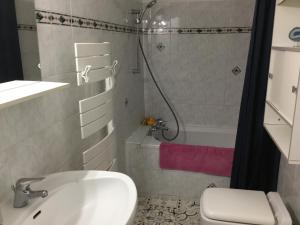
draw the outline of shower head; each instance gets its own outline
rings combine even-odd
[[[144,9],[137,20],[137,24],[141,24],[142,21],[144,16],[148,9],[152,8],[158,1],[159,0],[153,0],[149,2]]]
[[[147,9],[152,8],[157,2],[157,0],[153,0],[149,2],[146,6]]]

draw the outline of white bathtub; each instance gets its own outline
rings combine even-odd
[[[139,127],[127,141],[125,150],[126,160],[126,172],[136,183],[139,194],[143,196],[151,195],[158,196],[166,195],[180,197],[186,199],[198,199],[205,188],[212,183],[216,184],[219,187],[228,187],[230,179],[227,177],[207,175],[208,174],[173,170],[161,170],[159,164],[159,147],[161,142],[153,137],[148,135],[149,127]],[[231,130],[217,129],[204,129],[200,131],[192,129],[186,129],[186,133],[181,132],[181,134],[177,142],[182,144],[201,145],[221,147],[233,147],[235,140],[235,132]]]
[[[187,126],[183,129],[181,128],[178,138],[174,141],[174,143],[181,144],[194,145],[211,146],[220,147],[233,148],[235,144],[236,134],[236,129],[222,128],[205,128],[198,126]],[[160,132],[157,133],[153,135],[159,140],[164,141],[160,134]],[[171,137],[175,132],[172,128],[169,134]]]

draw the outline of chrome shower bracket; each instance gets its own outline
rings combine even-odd
[[[131,15],[135,15],[136,16],[135,21],[136,24],[140,24],[140,22],[141,10],[137,9],[131,9],[130,13]]]
[[[136,9],[131,9],[130,14],[135,15],[140,15],[141,11],[142,10]]]
[[[135,74],[139,74],[140,72],[140,70],[136,68],[134,68],[133,70],[132,68],[132,73]]]

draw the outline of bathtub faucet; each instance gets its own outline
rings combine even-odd
[[[168,121],[164,121],[164,120],[160,118],[158,119],[157,120],[157,125],[160,126],[166,126],[167,122]]]
[[[165,121],[161,119],[157,119],[157,123],[153,126],[151,128],[152,132],[157,131],[168,131],[169,129],[167,126],[167,121]]]

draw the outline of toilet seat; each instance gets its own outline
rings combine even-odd
[[[201,225],[219,225],[247,224],[266,225],[275,225],[275,219],[270,206],[267,198],[264,192],[257,191],[241,190],[234,189],[216,188],[211,188],[205,190],[201,198],[200,205]]]
[[[200,207],[200,225],[253,225],[251,224],[238,223],[222,221],[214,220],[208,218],[204,216],[203,210],[201,206]]]

